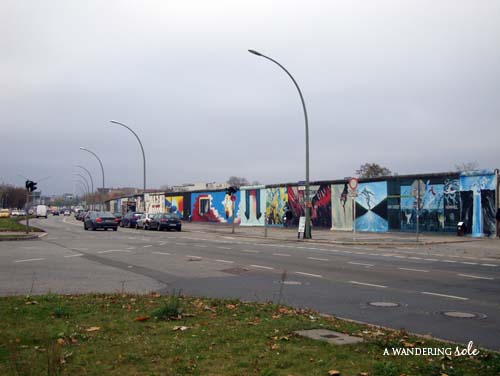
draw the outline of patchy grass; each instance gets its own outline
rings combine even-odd
[[[389,331],[332,318],[321,317],[316,312],[280,307],[270,304],[246,303],[238,301],[152,295],[94,295],[62,296],[51,294],[37,297],[0,297],[0,375],[259,375],[328,375],[329,370],[339,370],[342,376],[366,373],[371,376],[412,375],[498,375],[500,371],[500,355],[481,350],[478,356],[468,357],[416,356],[382,356],[386,347],[410,348],[415,347],[456,347],[429,339],[414,338],[401,331]],[[339,346],[295,336],[294,330],[325,328],[364,337],[366,341],[358,344]],[[154,318],[162,310],[167,311],[168,321]]]
[[[14,232],[19,231],[19,232],[26,231],[26,226],[23,224],[19,223],[20,221],[25,220],[24,216],[20,217],[0,218],[0,232],[5,231],[10,231]],[[34,227],[30,225],[30,230],[33,232],[42,232],[42,230],[38,228]]]

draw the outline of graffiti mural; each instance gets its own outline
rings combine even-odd
[[[444,205],[445,227],[445,231],[456,231],[456,226],[459,220],[460,216],[460,209],[461,205],[460,194],[460,183],[459,179],[445,179],[443,191],[444,195]]]
[[[227,223],[232,223],[233,209],[233,202],[230,196],[223,191],[215,191],[211,192],[191,193],[191,215],[193,221]],[[240,219],[239,204],[240,206],[240,193],[239,191],[235,194],[236,200],[234,203],[234,207],[236,211],[234,214],[235,218],[235,223],[239,223]]]
[[[331,185],[331,213],[332,229],[339,230],[344,230],[351,231],[353,228],[353,200],[349,197],[348,192],[348,186],[346,182],[341,184],[337,184]]]
[[[274,188],[266,188],[266,203],[265,220],[267,225],[276,225],[283,226],[283,218],[285,214],[286,208],[288,204],[288,195],[286,187],[278,187]]]
[[[401,198],[401,229],[404,231],[416,231],[417,219],[417,204],[420,194],[419,227],[419,231],[444,231],[445,224],[444,205],[444,184],[432,184],[429,179],[424,183],[421,179],[413,181],[412,185],[400,186]],[[417,191],[420,185],[420,192]]]
[[[330,185],[325,184],[323,185],[316,185],[310,186],[310,194],[312,206],[311,209],[311,217],[312,225],[316,227],[322,227],[331,228],[331,192]],[[300,216],[305,216],[304,204],[305,200],[305,187],[301,186],[289,186],[287,190],[288,196],[288,205],[293,214],[291,224],[294,226],[298,226]]]
[[[496,230],[495,227],[495,188],[496,181],[494,171],[484,170],[480,171],[465,172],[460,175],[460,198],[462,202],[461,208],[460,219],[466,224],[466,232],[471,234],[475,237],[494,234]]]
[[[242,226],[264,226],[265,222],[266,202],[266,191],[265,186],[256,186],[254,187],[242,187],[240,190],[240,195],[241,199],[240,203],[241,223]]]
[[[179,216],[183,217],[184,207],[184,197],[182,196],[165,196],[165,200],[164,204],[165,208],[165,212],[178,214]]]
[[[369,183],[360,183],[357,190],[358,194],[356,198],[356,220],[355,222],[356,230],[361,231],[381,232],[388,231],[387,208],[387,182],[371,182]]]

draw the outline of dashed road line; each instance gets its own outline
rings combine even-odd
[[[354,281],[348,281],[349,283],[354,284],[367,286],[374,287],[383,288],[387,288],[387,286],[375,284],[366,283],[362,282]]]
[[[230,247],[220,246],[215,247],[219,249],[231,250],[233,248]]]
[[[497,267],[499,265],[493,264],[480,264],[483,266],[493,267]]]
[[[85,256],[82,254],[74,254],[72,255],[68,255],[64,256],[65,258],[78,257]]]
[[[373,264],[362,263],[354,262],[347,262],[350,264],[355,265],[359,265],[367,267],[371,267],[375,265]]]
[[[436,296],[448,298],[460,300],[464,300],[465,301],[470,299],[468,298],[462,297],[450,295],[443,294],[430,292],[421,292],[421,294]]]
[[[143,248],[148,248],[152,247],[152,245],[144,245]]]
[[[202,259],[202,257],[190,255],[186,255],[186,257],[191,258]]]
[[[451,260],[440,260],[441,262],[450,263],[457,263],[457,261]]]
[[[266,266],[258,265],[252,265],[254,264],[250,265],[251,267],[265,269],[272,270],[275,268]]]
[[[323,258],[311,257],[307,257],[307,259],[321,261],[329,261],[329,259]]]
[[[116,249],[114,250],[109,250],[99,251],[96,253],[100,254],[116,252],[125,252],[129,253],[131,252],[130,250],[122,249]]]
[[[215,261],[223,263],[231,263],[231,264],[235,262],[233,261],[220,259],[216,259]]]
[[[319,278],[323,278],[323,276],[321,275],[314,274],[302,272],[295,272],[295,274],[299,274],[300,275],[312,277]]]
[[[289,257],[292,255],[280,253],[274,253],[272,255],[285,257]]]
[[[470,265],[477,265],[477,263],[475,262],[461,262],[461,264]]]
[[[490,280],[494,280],[494,278],[490,277],[479,276],[473,275],[463,274],[459,274],[457,275],[470,278],[479,279]]]
[[[45,258],[35,258],[31,259],[17,260],[13,261],[16,263],[28,262],[37,261],[45,260]]]
[[[254,253],[260,253],[260,251],[252,250],[241,250],[241,252]]]
[[[431,261],[435,262],[440,261],[438,259],[428,258],[424,258],[425,261]]]
[[[207,248],[207,245],[195,244],[193,246],[201,248]]]
[[[152,252],[152,254],[167,255],[171,255],[170,253],[164,252]]]
[[[420,272],[424,272],[426,273],[430,271],[428,270],[419,269],[407,268],[400,268],[402,267],[398,268],[398,269],[408,271]]]

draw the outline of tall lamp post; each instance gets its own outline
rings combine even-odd
[[[93,196],[94,190],[94,185],[92,176],[89,170],[83,166],[81,165],[74,165],[77,167],[85,171],[88,175],[90,180],[91,186],[91,192]],[[92,198],[92,204],[94,204],[94,200]],[[95,206],[94,208],[91,209],[95,209]]]
[[[262,57],[269,60],[279,66],[290,77],[298,91],[301,101],[303,109],[305,121],[305,130],[306,152],[306,169],[305,192],[305,209],[306,219],[304,237],[305,239],[309,239],[312,237],[311,232],[311,225],[310,210],[311,206],[310,197],[309,170],[309,138],[308,119],[306,107],[302,93],[299,86],[294,78],[290,73],[285,67],[275,60],[254,50],[250,49],[248,51],[253,54],[257,56]]]
[[[80,147],[80,151],[81,150],[88,152],[94,156],[98,161],[100,165],[102,174],[102,192],[100,196],[101,196],[101,210],[103,210],[103,197],[105,185],[105,177],[103,165],[101,160],[96,153],[86,148],[82,147]]]

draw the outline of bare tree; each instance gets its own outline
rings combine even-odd
[[[248,180],[246,178],[240,177],[232,176],[227,180],[227,184],[230,184],[228,185],[238,187],[248,185],[250,184]]]
[[[458,164],[455,164],[455,167],[456,171],[471,171],[479,169],[479,165],[477,161],[474,161],[470,162],[466,162]]]
[[[383,176],[387,176],[391,175],[391,171],[387,168],[380,165],[376,163],[366,163],[362,165],[358,168],[360,169],[356,170],[356,175],[360,178],[369,178]]]

